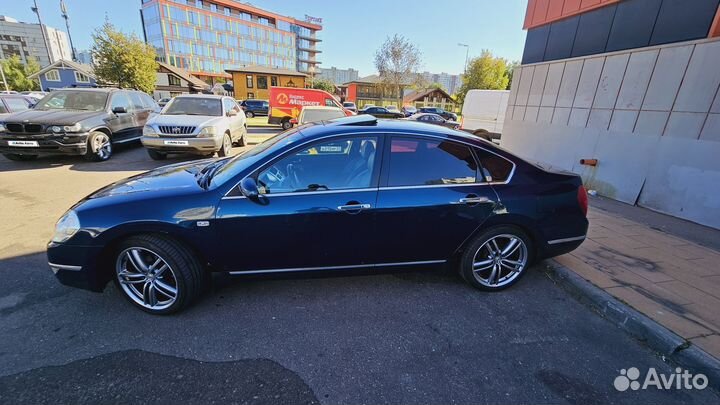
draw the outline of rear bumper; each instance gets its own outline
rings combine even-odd
[[[84,155],[87,151],[87,141],[88,133],[80,133],[68,135],[62,134],[58,135],[50,134],[39,136],[14,136],[11,134],[5,134],[0,136],[0,153],[27,155]],[[8,144],[13,141],[33,141],[38,143],[38,146],[12,146]]]
[[[582,244],[586,238],[586,235],[572,237],[547,241],[543,250],[543,258],[549,258],[572,252]]]
[[[165,152],[190,153],[208,153],[218,151],[222,145],[222,138],[191,138],[169,137],[153,137],[143,136],[141,139],[142,145],[149,149]],[[179,144],[181,143],[187,143],[187,145]]]
[[[101,247],[73,246],[54,243],[51,242],[47,248],[48,265],[62,285],[63,284],[69,286],[97,292],[101,292],[109,280],[110,269],[98,269],[97,265]]]

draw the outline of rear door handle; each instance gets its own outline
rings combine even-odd
[[[337,207],[338,211],[353,212],[358,212],[364,210],[370,209],[372,205],[368,204],[350,204],[346,205],[342,205]]]
[[[476,196],[474,197],[468,197],[459,199],[455,204],[462,204],[469,205],[492,202],[489,198],[482,196]]]

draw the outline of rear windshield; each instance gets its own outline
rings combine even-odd
[[[166,109],[163,113],[163,115],[191,115],[214,116],[222,116],[222,105],[220,99],[206,98],[183,97],[181,98],[175,98]]]
[[[334,110],[306,110],[303,114],[302,123],[307,123],[328,120],[344,117],[345,113],[342,111],[332,109]]]
[[[53,92],[40,100],[35,108],[37,110],[72,110],[95,111],[101,111],[105,109],[108,97],[108,93],[104,92],[90,91],[67,91],[66,90]]]

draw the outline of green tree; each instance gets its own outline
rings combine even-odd
[[[510,90],[514,72],[515,68],[516,68],[521,65],[519,61],[513,61],[507,65],[508,84],[506,88],[508,90]]]
[[[38,90],[39,88],[38,82],[27,78],[28,76],[40,70],[38,63],[33,59],[29,59],[27,64],[25,66],[19,57],[15,55],[7,59],[0,61],[0,66],[2,67],[7,83],[8,88],[13,91],[25,91]],[[5,86],[0,84],[0,91],[5,91]]]
[[[333,83],[331,81],[323,79],[314,79],[313,81],[312,88],[315,89],[322,90],[328,92],[332,94],[335,92],[335,87]]]
[[[157,66],[155,49],[141,40],[135,35],[126,35],[117,29],[107,20],[104,25],[95,31],[92,36],[94,43],[92,48],[93,64],[94,71],[99,81],[105,83],[115,85],[121,88],[131,88],[150,93],[155,89]]]
[[[381,47],[376,51],[375,58],[375,66],[382,82],[385,87],[392,90],[396,97],[398,105],[402,105],[402,86],[407,83],[408,78],[415,78],[417,81],[417,71],[421,63],[421,54],[417,47],[402,36],[396,34],[392,37],[388,37]]]
[[[471,60],[468,66],[467,72],[463,78],[463,83],[458,93],[458,100],[461,104],[468,91],[474,89],[501,90],[506,90],[510,81],[508,75],[508,62],[502,58],[494,57],[491,52],[487,50],[483,50],[481,56]]]

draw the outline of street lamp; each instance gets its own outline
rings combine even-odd
[[[461,47],[465,47],[466,49],[466,56],[464,68],[464,72],[465,76],[467,74],[467,70],[469,53],[469,46],[468,44],[458,43],[457,45]]]
[[[77,61],[76,54],[75,47],[74,47],[70,31],[69,20],[69,18],[64,0],[61,0],[60,3],[61,13],[63,18],[65,19],[67,32],[70,44],[71,50],[71,56],[73,61]]]
[[[53,63],[50,47],[41,18],[39,8],[37,4],[37,0],[34,0],[34,5],[31,9],[37,16],[41,31],[41,32],[46,49],[48,57],[48,63],[51,64]]]

